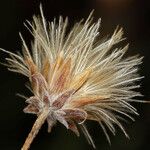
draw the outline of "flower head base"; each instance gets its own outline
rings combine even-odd
[[[137,114],[136,109],[129,104],[135,96],[140,96],[139,92],[133,91],[140,86],[134,83],[142,78],[137,75],[138,66],[143,58],[136,56],[125,58],[123,57],[128,47],[112,49],[113,46],[122,40],[122,29],[116,29],[114,33],[110,39],[107,39],[101,43],[96,41],[99,33],[100,20],[92,25],[92,21],[91,14],[84,23],[82,21],[78,23],[72,28],[68,34],[66,34],[66,29],[68,22],[67,17],[64,22],[62,17],[59,18],[59,22],[57,25],[55,21],[51,22],[46,22],[41,8],[41,17],[33,17],[33,23],[28,22],[27,27],[32,34],[34,38],[32,45],[31,53],[20,34],[24,46],[22,54],[15,54],[2,49],[1,50],[10,54],[10,58],[6,58],[8,67],[10,71],[21,73],[29,78],[31,84],[31,88],[33,92],[33,96],[27,99],[28,106],[24,110],[25,113],[29,113],[36,114],[38,117],[22,149],[23,150],[27,150],[43,123],[47,120],[49,133],[56,122],[62,123],[66,128],[71,130],[79,136],[79,132],[77,126],[78,123],[89,142],[95,147],[94,143],[84,124],[85,120],[90,120],[97,121],[101,126],[104,131],[108,141],[110,141],[105,126],[115,135],[115,130],[114,125],[117,124],[128,138],[128,136],[119,120],[122,115],[133,120],[130,114]]]

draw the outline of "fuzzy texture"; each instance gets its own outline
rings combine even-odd
[[[133,120],[132,114],[138,114],[135,108],[128,103],[135,101],[133,98],[141,94],[133,89],[140,87],[137,82],[142,78],[137,75],[138,66],[141,62],[142,58],[138,56],[134,56],[125,58],[124,55],[128,49],[128,45],[122,48],[113,48],[114,45],[123,40],[122,38],[123,30],[117,28],[111,37],[100,42],[96,40],[99,34],[100,19],[96,23],[92,23],[92,13],[85,22],[82,21],[74,25],[74,26],[70,31],[66,33],[66,28],[68,24],[68,19],[59,18],[58,25],[56,21],[48,22],[45,19],[41,7],[41,16],[39,17],[34,16],[32,23],[28,22],[25,25],[34,37],[34,41],[32,43],[31,52],[28,48],[20,33],[23,44],[22,54],[15,54],[2,49],[1,50],[9,54],[11,58],[6,58],[8,67],[10,71],[17,72],[28,77],[30,81],[33,96],[27,99],[28,106],[24,110],[25,113],[29,113],[36,114],[39,118],[34,125],[26,143],[22,150],[28,149],[33,139],[44,122],[47,120],[49,133],[56,122],[62,123],[66,128],[71,130],[79,136],[79,132],[77,126],[81,128],[89,143],[95,147],[94,143],[84,123],[87,120],[97,121],[102,128],[109,142],[110,142],[109,136],[107,133],[106,126],[115,135],[115,129],[114,125],[117,125],[124,133],[127,138],[128,136],[120,121],[129,118]]]

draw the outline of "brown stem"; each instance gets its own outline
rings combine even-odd
[[[23,150],[28,150],[29,149],[32,142],[34,138],[35,138],[39,131],[41,127],[44,123],[46,118],[47,118],[49,112],[48,109],[45,109],[38,117],[35,122],[27,138],[26,139],[26,140],[22,148],[20,149]]]

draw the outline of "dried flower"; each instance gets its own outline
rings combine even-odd
[[[67,17],[64,22],[62,17],[59,18],[59,22],[57,25],[55,21],[47,23],[43,15],[42,9],[40,6],[41,12],[41,17],[33,16],[33,23],[28,22],[26,26],[34,37],[34,40],[32,44],[31,53],[21,35],[20,35],[23,42],[23,49],[22,53],[15,54],[3,49],[0,49],[9,54],[11,58],[6,58],[8,67],[8,70],[22,74],[28,77],[30,81],[33,94],[33,96],[27,99],[28,106],[24,110],[25,113],[37,114],[37,118],[21,150],[27,150],[44,122],[47,121],[48,125],[48,132],[51,132],[52,127],[58,122],[62,123],[66,128],[72,130],[79,137],[79,132],[77,126],[81,128],[89,143],[95,147],[94,143],[84,123],[87,120],[97,121],[101,126],[109,142],[110,140],[105,127],[106,127],[115,135],[115,129],[114,125],[117,125],[124,133],[127,138],[128,136],[120,121],[123,115],[133,120],[130,114],[138,114],[135,108],[128,103],[134,101],[134,96],[140,96],[139,92],[133,91],[140,86],[135,82],[142,78],[137,75],[138,66],[141,62],[142,58],[138,56],[135,56],[124,58],[128,45],[123,48],[114,48],[113,46],[122,40],[122,29],[116,29],[110,39],[107,39],[102,42],[97,42],[96,39],[99,33],[100,20],[92,24],[92,13],[85,22],[82,21],[74,25],[74,26],[67,35],[66,30],[68,22]]]

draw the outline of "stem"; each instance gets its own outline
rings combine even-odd
[[[28,133],[28,137],[27,137],[25,142],[22,148],[20,149],[23,150],[28,150],[29,149],[32,142],[34,138],[35,138],[39,131],[41,127],[44,123],[48,115],[49,111],[48,109],[45,109],[38,117],[35,122],[29,134]]]

